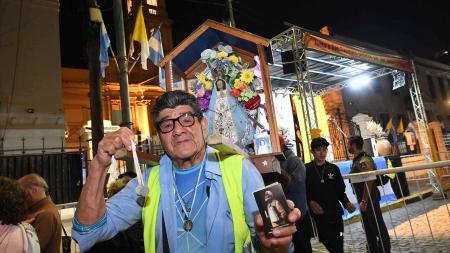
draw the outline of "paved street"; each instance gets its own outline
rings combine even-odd
[[[412,204],[407,205],[407,210],[403,207],[383,214],[384,219],[389,231],[392,247],[390,252],[450,252],[450,218],[448,208],[450,209],[449,200],[434,200],[428,198]],[[345,226],[344,240],[345,242],[345,252],[365,252],[365,235],[360,222],[358,222]],[[313,246],[315,252],[327,252],[321,243],[314,241]],[[445,203],[448,204],[446,209]],[[408,220],[408,213],[410,218]]]

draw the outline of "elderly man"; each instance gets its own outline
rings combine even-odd
[[[91,162],[88,179],[82,191],[73,223],[73,237],[78,241],[81,251],[88,249],[97,241],[107,240],[120,231],[127,228],[142,218],[144,225],[145,252],[250,252],[252,244],[256,249],[269,248],[276,252],[287,252],[295,229],[294,225],[276,229],[270,237],[264,234],[262,218],[257,214],[258,210],[252,193],[264,186],[261,176],[253,165],[247,160],[238,155],[226,156],[206,145],[207,123],[200,110],[196,98],[192,95],[182,91],[172,91],[164,94],[157,99],[152,111],[154,123],[166,154],[160,159],[160,165],[147,170],[144,174],[144,181],[150,192],[143,203],[137,192],[143,195],[142,187],[135,178],[120,192],[111,198],[105,204],[103,193],[104,180],[113,155],[124,146],[131,151],[133,133],[125,128],[104,137],[99,146],[97,154]],[[290,202],[289,220],[294,223],[300,216],[300,211]]]
[[[58,210],[49,195],[48,197],[48,186],[45,180],[38,174],[33,173],[23,176],[18,180],[19,184],[23,187],[28,196],[27,203],[28,201],[28,213],[26,218],[35,229],[38,237],[41,250],[42,253],[56,253],[61,252],[61,225],[62,227],[60,216]]]

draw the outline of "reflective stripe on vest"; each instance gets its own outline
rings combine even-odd
[[[239,155],[227,155],[216,153],[221,171],[224,188],[231,211],[234,231],[235,247],[235,253],[242,253],[244,246],[250,245],[251,241],[250,230],[245,220],[242,186],[242,161],[243,157]],[[146,199],[142,212],[142,216],[144,227],[144,244],[146,253],[152,253],[156,252],[156,228],[158,208],[160,197],[159,166],[155,166],[151,170],[148,181],[148,186],[150,190],[149,195]]]

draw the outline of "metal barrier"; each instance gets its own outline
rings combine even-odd
[[[0,155],[0,176],[5,176],[16,179],[30,173],[36,173],[42,176],[46,181],[49,187],[49,193],[55,203],[64,203],[74,201],[78,199],[83,184],[84,176],[84,170],[87,166],[85,161],[86,153],[82,151],[77,151],[75,152],[41,153],[42,154],[24,154]]]
[[[73,145],[69,146],[65,145],[65,136],[40,137],[36,136],[28,137],[23,136],[22,138],[8,138],[8,142],[15,143],[14,148],[5,148],[5,138],[0,138],[0,155],[30,154],[47,153],[55,153],[69,151],[77,151],[77,150],[81,152],[84,148],[86,143],[83,142],[81,136],[78,139],[78,145]],[[61,144],[56,146],[55,142],[59,142]]]
[[[382,214],[390,239],[390,249],[381,248],[378,252],[447,252],[450,247],[450,222],[449,199],[444,194],[450,187],[450,177],[445,177],[441,185],[441,198],[434,199],[430,197],[433,191],[427,177],[420,176],[417,172],[425,171],[429,169],[442,170],[450,166],[450,160],[419,165],[393,168],[354,174],[343,175],[344,180],[352,180],[352,182],[363,182],[365,186],[367,181],[374,180],[376,176],[403,173],[408,173],[408,185],[411,192],[409,196],[404,195],[399,181],[391,179],[389,183],[378,187],[381,194],[385,195],[389,190],[390,184],[397,183],[401,193],[400,198],[381,205]],[[359,215],[350,216],[346,213],[348,217],[344,222],[344,252],[366,252],[366,239],[364,227],[364,222]],[[64,226],[69,235],[72,227],[71,221],[75,213],[76,202],[57,205],[58,206]],[[320,244],[312,242],[315,252],[327,252]],[[375,231],[377,235],[381,234],[381,220],[376,219]],[[80,252],[77,245],[73,240],[71,246],[73,252]],[[317,239],[317,228],[313,228]],[[350,192],[355,189],[346,189]]]
[[[448,172],[450,161],[444,161],[412,166],[384,169],[368,172],[343,175],[344,180],[349,180],[353,183],[361,183],[367,189],[369,181],[375,180],[378,176],[385,175],[396,176],[400,173],[407,173],[407,180],[411,196],[404,196],[399,180],[390,179],[386,185],[377,186],[380,194],[386,197],[393,183],[398,184],[401,194],[400,199],[387,201],[382,198],[381,215],[377,215],[373,208],[369,208],[363,216],[359,213],[352,216],[346,211],[344,225],[344,252],[449,252],[450,246],[450,221],[449,200],[446,194],[450,187],[450,180]],[[418,176],[419,172],[423,175],[427,175],[426,170],[436,170],[443,174],[442,181],[438,182],[441,192],[435,193],[427,177]],[[377,250],[367,248],[367,241],[374,237],[375,243],[379,245]],[[375,196],[370,196],[368,206],[378,205]],[[321,244],[313,243],[315,249],[325,249]],[[355,191],[355,187],[352,183],[352,189],[346,191]],[[375,236],[370,236],[371,232]]]

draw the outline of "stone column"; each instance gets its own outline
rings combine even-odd
[[[22,148],[21,138],[25,138],[25,148],[37,148],[42,147],[42,138],[45,138],[45,147],[61,147],[61,139],[64,135],[65,119],[62,108],[61,61],[60,56],[59,23],[59,0],[23,1],[9,1],[2,1],[0,20],[0,31],[2,31],[0,51],[2,58],[0,62],[0,114],[0,127],[4,132],[4,149]]]
[[[433,121],[428,124],[429,125],[429,129],[432,129],[434,133],[435,140],[436,142],[440,160],[447,160],[450,158],[448,157],[447,156],[447,152],[444,141],[442,132],[441,123],[437,121]]]
[[[356,123],[359,126],[360,130],[361,136],[363,139],[367,139],[372,137],[372,135],[368,132],[367,127],[367,123],[372,120],[372,117],[368,116],[369,115],[359,113],[359,114],[356,115],[352,117],[352,121]]]

